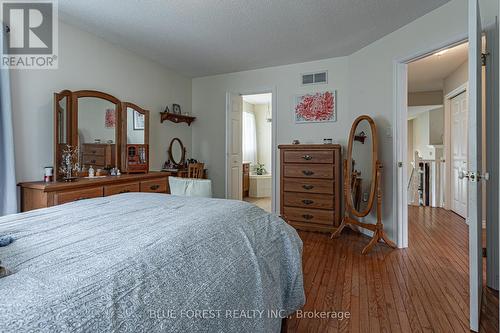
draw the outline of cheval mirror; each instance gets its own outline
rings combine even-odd
[[[373,232],[373,237],[367,246],[365,246],[362,252],[364,254],[368,253],[379,240],[383,240],[390,247],[395,248],[396,246],[387,236],[383,228],[381,213],[382,213],[381,207],[382,203],[381,177],[383,166],[378,160],[377,132],[375,122],[368,116],[364,115],[357,118],[354,122],[351,129],[349,139],[347,157],[344,163],[344,186],[345,210],[343,220],[336,232],[332,234],[332,238],[339,236],[346,225],[355,226],[367,229]],[[361,222],[356,218],[363,218],[370,214],[374,206],[376,200],[376,216],[377,220],[376,224]]]
[[[132,173],[147,173],[149,170],[149,111],[145,110],[138,106],[132,103],[127,102],[122,104],[123,116],[123,125],[122,132],[124,137],[123,140],[123,151],[124,151],[122,164],[123,172]]]

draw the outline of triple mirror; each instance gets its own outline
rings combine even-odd
[[[381,214],[382,196],[381,183],[382,165],[378,160],[378,153],[377,130],[375,122],[368,116],[364,115],[357,118],[353,124],[350,133],[346,160],[344,162],[344,188],[345,210],[343,219],[341,224],[332,237],[338,237],[346,225],[350,225],[367,229],[373,232],[373,238],[365,247],[362,252],[364,254],[368,253],[379,240],[383,240],[389,246],[395,248],[396,246],[387,236],[383,229]],[[373,224],[359,221],[358,218],[363,218],[369,215],[374,206],[376,201],[376,223]]]
[[[149,166],[149,150],[148,146],[149,130],[149,112],[132,103],[123,103],[114,96],[99,91],[83,90],[73,92],[66,90],[54,95],[55,130],[54,165],[58,180],[70,180],[80,176],[86,177],[90,168],[94,169],[98,175],[107,175],[117,168],[124,172],[148,172]],[[72,151],[71,164],[71,170],[62,172],[63,154],[68,161],[68,151]]]

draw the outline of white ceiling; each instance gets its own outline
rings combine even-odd
[[[245,96],[242,97],[245,102],[255,105],[266,105],[271,104],[272,100],[272,95],[271,93],[267,93],[265,94],[243,95]]]
[[[411,92],[434,91],[443,89],[443,80],[451,74],[468,59],[468,42],[449,49],[442,55],[433,54],[427,57],[409,64],[408,69],[408,91]]]
[[[74,25],[158,62],[182,74],[194,77],[295,63],[348,55],[444,4],[450,0],[318,0],[312,1],[292,0],[136,0],[59,0],[60,17],[64,22]]]

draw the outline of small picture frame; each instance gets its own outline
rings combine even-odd
[[[133,118],[133,129],[136,130],[144,130],[145,128],[145,115],[139,112],[136,111],[132,113],[134,114]]]
[[[167,113],[171,113],[168,104],[165,108],[164,112]]]
[[[181,115],[181,106],[178,104],[173,104],[172,109],[172,113],[176,114]]]

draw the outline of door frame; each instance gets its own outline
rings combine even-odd
[[[468,39],[467,32],[428,48],[417,50],[411,54],[394,60],[393,62],[394,74],[393,84],[394,90],[393,110],[394,128],[393,154],[396,158],[393,167],[393,172],[397,176],[393,186],[393,191],[397,196],[396,204],[393,207],[393,216],[397,217],[396,229],[397,239],[397,244],[399,248],[408,248],[408,204],[407,191],[408,175],[406,166],[407,160],[407,140],[408,130],[407,126],[408,100],[408,64],[415,61],[426,57],[440,51],[466,42]],[[450,164],[447,160],[445,163]]]
[[[230,181],[228,165],[229,161],[228,160],[229,135],[230,105],[230,98],[231,94],[237,94],[241,96],[246,95],[250,95],[270,93],[272,94],[272,110],[271,115],[272,119],[271,148],[271,167],[272,171],[271,175],[272,179],[272,207],[271,209],[273,213],[277,213],[277,190],[278,186],[277,167],[277,117],[277,86],[267,86],[265,87],[259,87],[252,89],[246,89],[230,91],[226,91],[225,130],[225,138],[226,136],[225,145],[225,198],[228,198],[228,194],[230,193]]]

